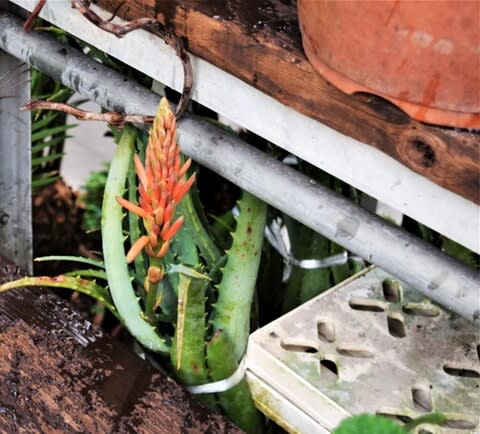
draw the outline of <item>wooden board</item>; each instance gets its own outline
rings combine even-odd
[[[0,432],[23,433],[45,432],[58,434],[79,432],[98,433],[167,433],[171,434],[198,433],[242,433],[239,429],[221,416],[208,410],[172,380],[160,374],[120,343],[100,332],[95,332],[91,324],[83,319],[68,303],[49,291],[34,288],[11,291],[0,295]],[[19,276],[19,271],[15,266],[0,257],[0,283]]]
[[[348,96],[329,84],[310,65],[303,52],[296,14],[296,4],[294,0],[160,0],[99,0],[96,4],[113,13],[123,2],[118,15],[126,19],[145,17],[155,17],[186,42],[190,52],[210,62],[291,107],[346,135],[378,148],[418,173],[427,177],[436,183],[476,203],[480,203],[480,135],[471,132],[448,129],[419,123],[411,119],[391,104],[373,96]]]

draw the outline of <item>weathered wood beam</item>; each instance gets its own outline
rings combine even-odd
[[[344,134],[382,150],[411,169],[438,184],[476,203],[480,203],[480,134],[449,129],[423,124],[413,120],[389,103],[372,96],[349,96],[333,87],[314,70],[303,53],[296,15],[296,2],[292,0],[272,0],[267,2],[259,0],[238,1],[184,0],[141,0],[98,0],[98,5],[112,12],[123,2],[118,15],[128,20],[143,17],[155,17],[187,42],[189,51],[234,75],[287,105]]]

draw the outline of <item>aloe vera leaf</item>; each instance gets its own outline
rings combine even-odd
[[[261,417],[255,406],[249,390],[248,383],[244,379],[232,388],[224,392],[218,393],[218,397],[220,404],[229,418],[244,431],[249,434],[257,433],[261,431]],[[224,331],[218,329],[207,345],[207,362],[211,379],[214,381],[219,381],[227,378],[234,373],[238,366],[232,344]]]
[[[213,321],[214,330],[223,330],[233,344],[234,355],[237,361],[242,357],[246,348],[250,327],[250,320],[251,308],[260,260],[266,219],[267,205],[262,201],[244,190],[242,199],[237,203],[240,210],[235,231],[232,235],[232,246],[227,252],[227,262],[222,271],[222,279],[217,286],[218,298],[214,306],[215,310]]]
[[[184,227],[181,229],[188,233],[198,247],[201,255],[205,260],[209,268],[219,260],[220,254],[219,250],[208,233],[198,214],[193,201],[191,192],[188,192],[180,203],[177,208],[179,215],[183,215],[185,219]]]
[[[74,270],[70,272],[64,273],[65,276],[80,277],[82,278],[87,277],[91,277],[104,280],[107,281],[108,278],[106,272],[102,270],[92,269],[80,269],[78,270]]]
[[[179,380],[186,385],[196,385],[208,383],[209,377],[206,362],[205,338],[206,330],[206,288],[209,281],[203,277],[199,279],[182,273],[179,275],[178,296],[177,323],[171,353],[172,366]],[[214,395],[203,395],[199,398],[213,409],[217,405]]]
[[[75,277],[61,275],[56,277],[43,276],[35,277],[26,277],[0,285],[0,293],[10,289],[31,286],[43,286],[61,288],[65,288],[88,295],[105,305],[116,317],[120,319],[118,312],[109,296],[107,291],[101,286],[92,281]]]
[[[334,282],[335,285],[343,281],[348,278],[351,274],[350,269],[348,262],[345,263],[345,264],[333,266],[331,268],[332,273]],[[334,255],[345,252],[345,249],[332,241],[330,243],[330,255]]]
[[[294,265],[289,280],[285,290],[285,297],[283,303],[283,312],[287,312],[331,287],[330,278],[330,268],[303,269]],[[329,256],[329,240],[297,221],[285,218],[285,221],[288,227],[291,245],[291,252],[294,257],[298,259],[321,259]]]
[[[184,274],[179,274],[179,284],[177,289],[178,297],[177,323],[171,353],[171,361],[176,374],[185,385],[196,385],[208,382],[208,376],[205,357],[205,346],[206,314],[205,309],[206,287],[209,280],[203,279],[193,278]]]
[[[349,264],[351,268],[351,274],[353,275],[358,273],[364,269],[365,268],[364,264],[352,259],[350,259],[349,262]]]
[[[165,340],[158,335],[153,327],[143,319],[138,299],[132,286],[125,255],[124,246],[124,238],[122,228],[122,222],[123,214],[121,206],[116,201],[116,196],[123,196],[125,189],[125,183],[136,137],[135,130],[127,125],[122,133],[120,141],[111,164],[105,188],[102,211],[102,236],[105,267],[108,277],[108,281],[111,295],[119,314],[130,333],[143,345],[152,351],[166,353],[170,350]]]
[[[195,241],[191,235],[191,230],[188,229],[189,223],[185,223],[180,230],[176,235],[172,241],[171,250],[177,255],[179,263],[187,265],[193,266],[199,263],[199,257],[197,247]],[[183,215],[177,209],[177,216]],[[173,264],[169,266],[173,267]]]
[[[283,301],[284,289],[282,279],[284,264],[282,256],[278,252],[270,243],[264,243],[262,250],[261,265],[257,279],[257,285],[258,301],[260,306],[268,306],[268,309],[260,309],[259,321],[261,325],[267,324],[280,316]]]
[[[53,255],[49,256],[38,257],[33,260],[37,262],[52,261],[68,261],[88,264],[89,265],[93,265],[103,269],[105,266],[103,261],[84,257],[80,256],[76,256]]]
[[[136,176],[133,159],[131,159],[129,165],[127,178],[128,192],[128,199],[132,204],[137,202],[136,186],[137,188],[136,180]],[[138,215],[132,212],[128,212],[129,232],[129,236],[131,245],[140,238],[141,234],[140,226],[140,219]],[[145,278],[146,272],[143,253],[141,253],[134,259],[134,265],[135,271],[142,281],[143,282]]]

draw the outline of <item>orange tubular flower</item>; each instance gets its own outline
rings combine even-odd
[[[132,246],[127,255],[127,261],[131,263],[144,248],[148,256],[160,258],[166,254],[171,240],[181,227],[184,219],[180,217],[173,222],[176,207],[191,187],[195,179],[195,174],[185,181],[184,176],[191,164],[190,158],[182,166],[181,158],[176,136],[176,120],[168,105],[168,101],[164,97],[161,102],[150,132],[146,153],[145,166],[136,154],[134,160],[136,172],[140,183],[138,187],[139,197],[139,205],[134,204],[120,197],[116,198],[120,205],[141,217],[147,234],[139,238]]]

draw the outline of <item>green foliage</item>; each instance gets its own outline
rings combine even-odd
[[[32,114],[32,190],[34,194],[39,188],[52,183],[59,179],[59,175],[60,163],[63,156],[63,148],[65,140],[68,138],[67,131],[76,125],[66,125],[66,116],[64,113],[39,110]],[[50,101],[66,103],[72,95],[73,91],[63,86],[37,70],[33,69],[32,72],[31,89],[32,99],[46,99]]]
[[[102,208],[103,195],[107,179],[109,166],[106,164],[103,170],[91,172],[84,187],[84,194],[81,196],[84,203],[84,209],[82,227],[85,231],[92,231],[99,230],[101,226]]]
[[[344,420],[333,432],[333,434],[405,434],[405,430],[398,424],[384,417],[365,414],[361,415],[353,416]]]
[[[43,276],[37,277],[26,277],[0,285],[0,293],[11,289],[31,286],[36,287],[46,287],[63,288],[82,293],[91,297],[98,301],[106,307],[122,322],[122,318],[119,314],[112,300],[108,291],[105,287],[98,285],[95,281],[83,279],[74,272],[75,276],[64,275],[55,277],[47,277]]]
[[[446,237],[442,237],[442,249],[443,251],[469,266],[478,269],[480,266],[480,256],[463,246]]]
[[[404,425],[400,425],[382,416],[365,414],[357,415],[348,418],[342,421],[338,427],[333,432],[333,434],[404,434],[410,432],[418,426],[423,424],[440,425],[446,421],[446,417],[440,413],[430,413],[412,420]]]

